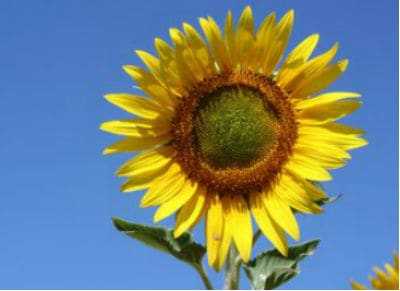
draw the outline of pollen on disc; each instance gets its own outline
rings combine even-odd
[[[194,127],[198,145],[198,149],[203,157],[213,166],[217,168],[235,167],[246,166],[257,160],[261,156],[276,142],[276,117],[271,109],[267,107],[263,101],[261,93],[254,89],[244,86],[228,86],[222,87],[202,98],[196,115]]]

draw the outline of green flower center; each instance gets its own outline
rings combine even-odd
[[[250,165],[256,161],[275,144],[277,132],[277,118],[273,110],[264,103],[262,93],[249,87],[241,85],[233,87],[222,87],[207,95],[201,98],[197,113],[195,117],[194,130],[196,137],[196,143],[201,154],[209,164],[216,168],[241,167]]]

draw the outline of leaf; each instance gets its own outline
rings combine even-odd
[[[287,282],[298,274],[298,270],[296,270],[292,268],[283,268],[277,270],[270,275],[266,280],[264,284],[264,289],[264,290],[267,289],[268,290],[276,288],[285,282]],[[259,288],[259,289],[263,289],[263,288]]]
[[[325,198],[323,198],[318,201],[316,201],[316,205],[317,204],[320,206],[324,206],[324,205],[333,203],[340,199],[342,196],[342,194],[340,194],[333,196],[329,196]],[[318,187],[325,191],[323,184],[319,182],[313,181],[312,182],[313,184]]]
[[[339,195],[324,198],[316,202],[318,205],[322,206],[328,204],[333,203],[340,199],[342,196],[342,194],[337,194]]]
[[[324,206],[335,202],[340,199],[343,195],[344,194],[338,194],[338,195],[326,197],[319,200],[315,201],[316,204],[320,206]],[[293,213],[298,214],[303,214],[303,213],[295,209],[292,209]]]
[[[298,263],[307,256],[311,256],[321,240],[313,240],[303,244],[290,247],[287,258],[283,256],[276,250],[270,250],[262,253],[248,263],[243,265],[247,276],[251,283],[253,289],[263,290],[274,289],[296,276],[300,271],[298,267]]]
[[[147,226],[126,221],[119,218],[112,218],[114,226],[120,231],[131,237],[140,241],[149,246],[169,254],[182,261],[192,265],[199,265],[206,251],[204,247],[194,241],[190,233],[186,232],[178,238],[174,238],[173,231],[164,228]]]

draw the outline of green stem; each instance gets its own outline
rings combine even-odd
[[[239,256],[235,246],[231,244],[229,252],[228,260],[227,260],[225,277],[224,288],[226,290],[238,290],[240,277],[240,269],[241,261],[240,256]]]
[[[202,264],[200,263],[198,264],[193,265],[196,270],[201,278],[206,290],[212,290],[214,289],[206,273]]]
[[[229,252],[228,261],[227,259],[225,278],[224,285],[224,289],[227,290],[236,290],[239,288],[240,274],[240,269],[242,262],[242,261],[234,245],[235,244],[231,244]],[[256,233],[254,234],[253,239],[253,246],[254,246],[256,242],[261,235],[262,234],[260,230],[258,229]]]

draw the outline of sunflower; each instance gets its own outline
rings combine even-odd
[[[243,261],[248,261],[251,256],[253,231],[252,217],[262,232],[284,256],[288,253],[286,233],[297,241],[301,235],[293,212],[316,214],[323,211],[317,202],[326,197],[324,191],[317,186],[318,182],[332,180],[328,170],[342,167],[350,157],[348,151],[365,145],[366,141],[360,137],[362,131],[335,122],[360,107],[359,94],[348,92],[333,92],[316,95],[339,77],[346,69],[348,60],[331,63],[338,49],[337,44],[322,54],[310,58],[319,38],[318,34],[312,34],[294,48],[277,69],[288,42],[295,14],[291,9],[278,22],[273,12],[255,29],[251,7],[246,7],[235,25],[231,12],[227,13],[223,31],[212,17],[198,19],[205,37],[189,24],[184,22],[181,30],[173,28],[169,31],[172,45],[159,38],[155,39],[156,56],[141,50],[135,51],[148,69],[126,64],[124,69],[144,92],[144,96],[125,93],[111,94],[104,96],[109,102],[138,117],[134,119],[109,121],[101,125],[101,130],[125,137],[104,149],[104,154],[143,151],[119,167],[116,175],[128,178],[121,188],[123,192],[147,190],[141,201],[141,207],[159,206],[153,220],[158,222],[177,212],[174,233],[176,237],[191,229],[204,217],[207,249],[209,264],[218,270],[223,266],[231,243],[235,245]]]
[[[369,279],[373,288],[379,290],[400,290],[399,281],[399,256],[395,253],[393,265],[385,264],[386,272],[380,268],[376,267],[373,269],[376,274],[376,277],[369,276]],[[365,290],[370,289],[359,283],[352,281],[351,284],[353,289],[358,290]]]

